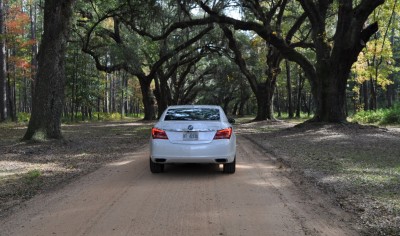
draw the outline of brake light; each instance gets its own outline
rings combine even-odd
[[[232,134],[232,128],[230,127],[225,129],[219,130],[217,131],[214,137],[214,139],[230,139],[230,138]]]
[[[155,128],[153,126],[152,131],[152,138],[155,139],[168,139],[168,137],[165,131],[161,129]]]

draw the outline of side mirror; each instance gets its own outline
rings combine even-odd
[[[231,118],[228,118],[228,122],[232,124],[236,123],[235,122],[235,119]]]

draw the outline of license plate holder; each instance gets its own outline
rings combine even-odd
[[[199,138],[199,132],[195,131],[191,131],[189,132],[183,132],[183,141],[197,141]]]

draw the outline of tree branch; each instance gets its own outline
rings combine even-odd
[[[355,17],[363,22],[367,21],[366,20],[369,16],[379,5],[383,4],[385,0],[364,0],[354,9],[355,15],[354,13]]]
[[[160,67],[163,63],[178,53],[182,50],[188,47],[194,43],[199,40],[206,34],[213,29],[213,26],[210,26],[199,33],[198,35],[182,44],[178,46],[174,49],[167,53],[158,60],[153,66],[149,74],[149,77],[152,77]]]
[[[242,72],[246,77],[248,80],[253,91],[256,92],[257,90],[257,80],[254,74],[251,73],[248,69],[245,61],[234,37],[232,32],[228,27],[224,25],[220,25],[220,26],[229,42],[228,44],[230,49],[234,52],[234,59],[236,63],[239,67]]]

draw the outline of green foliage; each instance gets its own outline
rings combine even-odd
[[[37,179],[42,176],[42,175],[41,171],[37,170],[32,170],[30,171],[24,176],[27,182],[31,183],[35,181]]]
[[[392,109],[387,109],[385,112],[384,116],[381,123],[384,124],[400,124],[400,104],[399,104]]]
[[[20,112],[17,114],[17,118],[18,122],[26,123],[29,122],[31,114],[30,116],[30,113]]]
[[[119,113],[109,113],[95,112],[94,114],[94,118],[101,121],[114,121],[121,120],[121,114]]]
[[[362,123],[379,123],[381,120],[383,116],[383,114],[382,109],[380,109],[376,111],[361,111],[357,113],[353,116],[353,121],[356,121]]]
[[[143,118],[144,115],[142,114],[136,115],[138,114],[128,114],[123,117],[121,117],[121,113],[114,112],[114,113],[97,112],[93,112],[91,121],[89,122],[102,121],[118,121],[126,119],[138,119]],[[75,114],[75,118],[73,123],[85,120],[83,119],[82,118],[82,113],[78,112],[80,113]],[[62,123],[71,123],[71,118],[69,117],[63,117],[62,119]]]
[[[300,120],[304,121],[309,119],[312,118],[313,114],[308,115],[308,113],[304,112],[300,112],[300,118],[295,117],[291,119],[288,118],[289,116],[288,112],[282,112],[280,117],[279,117],[277,112],[275,112],[275,117],[279,119],[287,119],[291,121]]]
[[[352,117],[353,121],[356,121],[361,123],[365,123],[372,124],[370,123],[383,124],[400,124],[400,104],[397,104],[394,108],[388,109],[379,109],[375,111],[362,111],[357,113]]]
[[[121,120],[121,115],[121,113],[110,113],[98,112],[94,112],[92,115],[92,120],[95,121],[116,121]],[[21,112],[17,114],[18,119],[18,123],[28,123],[30,119],[30,113],[25,113]],[[144,114],[126,114],[124,118],[122,118],[122,119],[129,118],[134,118],[138,119],[139,118],[143,118]],[[70,123],[70,117],[63,117],[62,119],[62,123]],[[76,114],[77,121],[81,121],[82,119],[82,115],[83,114],[80,113]]]

